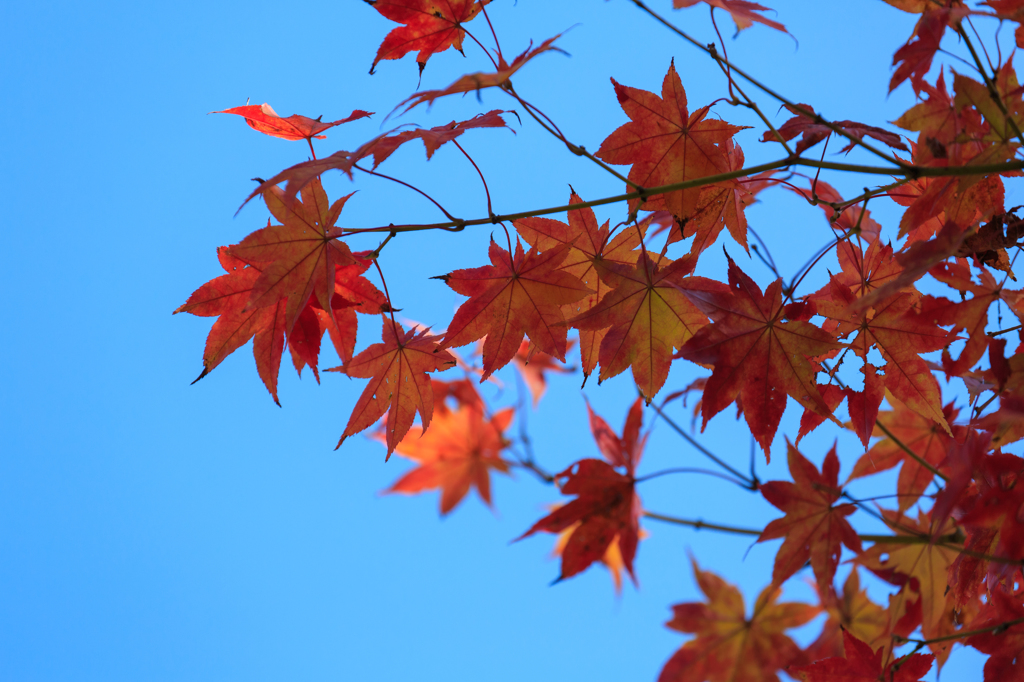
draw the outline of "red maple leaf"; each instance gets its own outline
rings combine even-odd
[[[776,603],[778,588],[771,586],[762,591],[754,605],[752,616],[747,617],[743,597],[739,590],[716,575],[702,570],[693,562],[696,580],[707,601],[677,604],[673,606],[673,618],[665,624],[671,629],[698,635],[673,654],[660,673],[658,682],[757,682],[777,680],[776,672],[801,659],[801,651],[784,631],[804,625],[821,611],[816,607],[800,603]]]
[[[725,143],[744,127],[709,118],[710,105],[688,113],[686,94],[673,62],[664,78],[661,98],[650,92],[621,85],[612,79],[618,101],[632,121],[620,127],[604,140],[596,155],[605,162],[617,165],[630,165],[629,180],[643,187],[654,187],[700,178],[725,172],[730,167]],[[644,201],[631,199],[628,209],[667,210],[681,221],[690,217],[698,205],[701,187],[695,187],[650,197]]]
[[[957,333],[962,330],[968,334],[968,340],[958,358],[954,361],[947,348],[943,348],[942,363],[947,376],[961,376],[971,370],[987,349],[990,338],[984,333],[988,320],[988,308],[1003,297],[1003,283],[997,281],[987,269],[981,268],[978,274],[980,285],[972,281],[970,268],[964,261],[954,263],[942,262],[929,272],[936,279],[959,291],[962,297],[968,292],[974,295],[970,299],[955,303],[945,298],[927,296],[922,302],[921,319],[937,325],[953,326],[952,333]],[[1005,292],[1012,295],[1017,292]]]
[[[747,251],[747,223],[745,208],[755,202],[757,192],[769,186],[772,171],[748,178],[733,180],[703,187],[693,216],[682,226],[674,225],[666,243],[671,243],[693,236],[694,240],[691,245],[690,254],[695,257],[714,244],[723,228],[727,228],[733,239]],[[724,170],[729,171],[743,169],[744,155],[742,149],[730,139],[724,144],[727,154],[727,164]]]
[[[911,39],[894,54],[893,65],[897,67],[890,81],[889,92],[909,78],[916,93],[920,90],[924,77],[930,69],[935,54],[938,50],[947,25],[953,25],[969,12],[966,8],[936,8],[929,3],[920,3],[924,11],[915,28]]]
[[[900,658],[883,667],[883,648],[873,651],[871,647],[848,632],[844,630],[843,637],[846,656],[825,659],[806,666],[788,668],[787,672],[805,682],[915,682],[921,679],[932,667],[934,656],[925,654],[914,654]]]
[[[490,0],[366,0],[383,16],[404,26],[393,29],[385,38],[379,48],[370,70],[371,75],[379,61],[400,58],[411,52],[418,51],[417,62],[421,73],[430,56],[453,47],[461,52],[465,32],[461,24],[475,18]]]
[[[370,378],[369,383],[357,401],[338,446],[348,437],[368,428],[387,412],[388,417],[385,429],[385,440],[388,458],[412,426],[415,415],[419,411],[424,432],[428,427],[433,413],[433,389],[427,373],[447,369],[455,364],[455,358],[437,344],[438,337],[411,328],[407,333],[401,325],[385,317],[382,329],[382,343],[371,345],[348,362],[329,371],[340,371],[351,377]]]
[[[247,105],[214,112],[243,116],[250,127],[265,134],[289,140],[312,139],[326,139],[325,135],[319,134],[326,130],[339,125],[372,115],[372,113],[356,109],[346,118],[330,122],[322,122],[320,117],[313,119],[300,115],[294,115],[284,118],[279,116],[268,103],[260,105]]]
[[[673,350],[681,347],[708,323],[707,315],[679,287],[687,282],[696,260],[688,256],[676,261],[664,258],[657,262],[644,250],[635,266],[630,267],[606,262],[605,267],[616,276],[614,288],[594,307],[571,319],[569,323],[582,330],[605,330],[599,353],[601,368],[599,382],[615,376],[630,367],[638,388],[648,400],[654,397],[664,384],[669,373]],[[725,292],[725,285],[698,277],[707,291]]]
[[[705,387],[702,400],[703,429],[711,418],[740,397],[751,432],[770,458],[770,447],[785,408],[787,393],[808,409],[824,415],[832,414],[814,382],[814,371],[808,359],[841,347],[830,334],[805,321],[783,321],[782,279],[774,281],[764,292],[729,258],[729,291],[723,291],[718,283],[710,287],[693,277],[680,285],[690,301],[711,317],[713,323],[701,329],[679,349],[677,356],[699,363],[714,365],[714,370]]]
[[[508,473],[510,464],[499,455],[508,444],[502,434],[507,429],[515,414],[514,408],[502,409],[489,419],[485,418],[481,409],[472,405],[461,405],[455,410],[438,410],[428,431],[421,426],[413,426],[394,450],[398,454],[416,462],[420,465],[403,476],[384,492],[389,493],[417,494],[425,490],[440,488],[440,509],[442,516],[448,514],[465,496],[474,485],[480,497],[487,505],[491,505],[490,471]],[[386,433],[381,433],[381,440],[386,440]]]
[[[347,245],[338,240],[343,231],[334,225],[351,193],[330,204],[319,180],[303,189],[301,201],[287,200],[279,187],[270,187],[263,195],[270,212],[283,224],[268,226],[249,235],[239,243],[228,248],[230,255],[248,263],[260,266],[261,273],[254,285],[248,308],[267,307],[287,298],[285,328],[289,333],[309,297],[314,295],[323,311],[332,311],[331,303],[335,282],[336,266],[347,266],[356,262]]]
[[[525,253],[517,239],[514,256],[491,240],[489,252],[492,265],[455,271],[439,277],[458,293],[471,298],[460,306],[448,328],[442,346],[448,347],[465,345],[484,337],[482,381],[512,360],[526,335],[541,351],[564,361],[567,347],[567,328],[562,310],[563,305],[578,300],[591,292],[578,278],[558,269],[569,253],[569,244],[539,253],[535,247]]]
[[[1017,682],[1024,672],[1024,612],[1021,592],[1007,593],[1000,590],[993,590],[978,616],[966,629],[972,631],[992,628],[990,631],[972,635],[966,639],[965,643],[990,656],[984,667],[984,682]],[[1005,623],[1013,623],[1008,628]]]
[[[811,106],[804,104],[794,105],[785,105],[786,109],[796,115],[778,128],[778,135],[787,142],[798,136],[802,137],[794,149],[797,155],[821,141],[826,140],[835,132],[834,128],[823,124],[820,117]],[[880,128],[851,121],[834,121],[832,125],[861,142],[865,136],[874,138],[893,148],[909,152],[910,151],[903,143],[899,135]],[[762,142],[776,141],[778,139],[773,131],[766,131],[762,138]],[[840,151],[848,153],[856,146],[856,142],[850,139]]]
[[[784,541],[776,556],[773,572],[773,585],[779,585],[803,567],[809,560],[818,584],[819,594],[831,596],[833,580],[843,544],[855,552],[861,552],[861,541],[845,517],[856,511],[853,504],[834,505],[843,492],[838,485],[839,462],[834,445],[826,456],[820,472],[788,441],[788,464],[794,482],[773,481],[760,485],[761,492],[770,503],[786,513],[785,517],[771,521],[758,538],[758,542],[785,537]]]
[[[560,580],[572,577],[603,557],[612,543],[617,543],[623,564],[631,579],[636,582],[633,564],[640,533],[639,520],[643,509],[634,488],[634,473],[647,438],[639,436],[642,417],[642,402],[638,398],[628,414],[622,437],[616,436],[607,424],[588,407],[592,432],[600,450],[609,462],[593,459],[582,459],[555,477],[562,494],[578,496],[538,521],[517,540],[541,531],[558,534],[578,524],[563,549]],[[615,468],[626,469],[622,474]]]
[[[639,253],[633,250],[641,243],[651,219],[642,220],[635,228],[626,228],[611,238],[608,221],[599,226],[592,207],[568,211],[568,223],[551,219],[535,217],[517,220],[513,224],[520,235],[526,242],[543,251],[567,244],[571,247],[560,269],[580,279],[593,293],[563,307],[563,313],[568,319],[588,312],[599,304],[613,287],[602,278],[617,281],[607,266],[611,263],[632,267],[636,263]],[[607,328],[597,330],[579,329],[582,365],[585,377],[589,376],[597,365],[600,346],[607,332]],[[571,192],[569,205],[584,203],[576,193]]]

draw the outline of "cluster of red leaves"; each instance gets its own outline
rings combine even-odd
[[[470,129],[507,127],[503,110],[429,129],[403,128],[380,134],[356,149],[294,165],[256,188],[274,219],[237,244],[217,249],[223,274],[199,288],[177,311],[217,317],[207,340],[200,379],[251,338],[259,375],[277,402],[277,375],[286,345],[299,372],[308,365],[319,381],[319,351],[326,332],[343,364],[331,370],[368,380],[340,440],[380,424],[374,436],[417,465],[387,491],[410,494],[439,488],[441,514],[452,512],[472,487],[491,505],[490,473],[521,466],[545,477],[571,498],[521,535],[557,533],[562,580],[604,562],[619,585],[623,569],[633,581],[642,512],[636,472],[648,436],[641,432],[643,410],[665,386],[674,360],[685,359],[712,372],[669,398],[700,390],[701,426],[734,404],[767,457],[790,397],[803,409],[798,440],[847,406],[848,424],[865,448],[843,484],[835,446],[817,467],[787,441],[791,480],[748,485],[785,514],[761,530],[758,542],[781,539],[771,579],[748,618],[739,590],[693,564],[705,602],[677,604],[668,627],[694,636],[664,665],[661,681],[773,680],[781,669],[802,680],[919,680],[958,640],[988,655],[985,681],[1021,678],[1024,646],[1024,460],[1001,449],[1024,438],[1024,344],[1007,357],[1007,342],[988,332],[994,305],[1024,319],[1024,292],[1007,288],[1024,223],[1004,202],[1003,172],[908,173],[883,193],[905,208],[894,247],[860,201],[849,202],[817,177],[807,188],[768,173],[743,177],[744,154],[734,137],[744,129],[714,116],[710,104],[691,111],[674,63],[663,78],[660,95],[611,81],[627,122],[607,136],[594,156],[607,164],[628,166],[628,219],[613,228],[571,191],[567,222],[541,217],[521,218],[489,245],[489,264],[436,277],[466,298],[443,333],[405,328],[394,319],[391,300],[363,276],[380,252],[353,253],[336,223],[349,195],[330,203],[319,179],[327,170],[368,171],[358,164],[370,158],[374,169],[408,141],[423,140],[428,158]],[[855,121],[827,121],[809,105],[786,105],[793,118],[763,134],[762,142],[795,143],[791,161],[818,143],[843,138],[841,152],[878,143],[910,155],[893,163],[943,171],[996,165],[1015,158],[1024,142],[1024,91],[1008,58],[981,81],[955,73],[950,92],[942,69],[930,83],[928,73],[947,31],[966,39],[961,21],[976,12],[957,0],[886,0],[920,18],[908,43],[896,51],[890,90],[909,80],[919,101],[893,123],[917,140]],[[480,367],[462,365],[484,381],[511,362],[520,370],[536,406],[546,387],[545,371],[562,371],[576,329],[584,379],[600,367],[599,382],[629,370],[640,393],[619,436],[588,406],[590,428],[603,459],[584,457],[550,477],[529,456],[505,459],[514,408],[491,411],[468,378],[445,382],[428,376],[460,364],[454,348],[480,343]],[[725,230],[746,250],[748,209],[762,190],[780,183],[826,211],[838,267],[820,290],[800,296],[780,278],[762,288],[729,257],[726,282],[693,275],[703,254]],[[416,52],[420,72],[432,55],[463,45],[466,23],[484,13],[488,0],[375,0],[376,11],[399,24],[384,40],[372,65]],[[419,92],[398,105],[406,110],[450,95],[497,87],[534,112],[514,91],[509,78],[540,53],[556,50],[555,37],[507,62],[499,50],[491,58],[495,71],[465,75],[446,89]],[[262,133],[310,144],[328,128],[370,115],[360,110],[332,123],[300,116],[282,118],[264,104],[226,109]],[[844,501],[846,483],[900,466],[895,510]],[[739,31],[755,23],[786,31],[747,0],[674,0],[678,9],[702,3],[730,14]],[[814,575],[819,604],[777,603],[780,586],[808,564]],[[382,341],[356,353],[357,313],[382,316]],[[973,404],[968,414],[943,401],[936,373],[963,383]],[[848,519],[858,509],[876,515],[892,535],[860,537]],[[827,612],[819,638],[802,650],[784,633]],[[860,586],[861,569],[893,586],[888,606],[875,604]],[[1024,22],[1024,1],[992,0],[984,4],[1001,20]],[[919,630],[932,653],[899,657],[896,648]],[[833,584],[845,545],[855,565],[839,593]],[[840,366],[849,358],[857,388],[841,380]],[[687,252],[671,259],[670,246],[692,239]],[[958,292],[954,298],[934,294],[938,283]],[[652,237],[668,231],[663,248],[651,249]]]

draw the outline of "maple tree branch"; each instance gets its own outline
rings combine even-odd
[[[704,522],[703,520],[692,520],[669,516],[647,511],[642,514],[648,518],[677,525],[692,527],[697,530],[706,529],[741,535],[760,536],[763,531],[722,525]]]
[[[963,631],[952,634],[925,640],[907,638],[896,634],[890,634],[894,640],[904,643],[912,643],[920,645],[925,645],[958,639],[975,635],[990,633],[994,635],[998,635],[1013,626],[1024,622],[1024,617],[1003,622],[997,625],[973,630]]]
[[[1016,326],[1009,328],[1004,329],[990,332],[986,332],[986,335],[990,337],[994,337],[1020,329],[1023,325],[1016,325]]]
[[[642,0],[629,0],[635,5],[670,30],[699,49],[707,54],[718,63],[737,73],[757,88],[791,108],[792,111],[830,129],[856,145],[888,161],[892,161],[903,167],[910,165],[896,160],[883,151],[845,131],[839,126],[825,119],[820,115],[806,109],[773,90],[718,54],[714,48],[701,43],[646,6]]]
[[[366,258],[375,260],[379,257],[382,250],[387,243],[398,234],[392,230],[386,237],[378,246],[376,249],[367,254]]]
[[[651,406],[662,420],[664,420],[672,429],[692,446],[707,457],[741,481],[748,490],[755,491],[759,488],[759,481],[747,477],[717,457],[688,434],[663,412],[661,408],[656,404],[652,402]]]
[[[370,232],[385,232],[394,229],[400,232],[445,229],[460,231],[468,226],[487,225],[502,221],[514,221],[522,218],[567,212],[596,206],[623,202],[689,188],[704,186],[776,169],[786,168],[793,165],[815,167],[847,172],[880,175],[897,175],[911,178],[926,177],[953,177],[988,174],[1024,170],[1024,160],[973,166],[934,167],[918,166],[908,166],[900,168],[887,168],[811,160],[802,158],[784,158],[776,161],[713,175],[627,193],[579,203],[493,216],[470,220],[452,219],[448,222],[425,224],[394,225],[348,230],[347,234]]]
[[[951,544],[947,542],[938,542],[937,545],[943,547],[955,550],[962,554],[975,558],[991,562],[1021,567],[1024,566],[1024,560],[995,556],[971,550],[960,544]]]
[[[907,177],[884,186],[881,186],[871,190],[865,189],[864,193],[846,201],[840,202],[824,202],[819,200],[818,202],[829,206],[839,215],[843,211],[850,207],[867,199],[887,194],[890,190],[895,189],[911,181],[911,178]]]

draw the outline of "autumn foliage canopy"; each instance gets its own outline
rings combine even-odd
[[[624,120],[590,153],[512,86],[560,48],[558,36],[540,36],[519,56],[504,53],[485,0],[367,0],[395,26],[366,59],[379,78],[463,51],[479,68],[442,89],[419,91],[398,103],[381,132],[351,151],[319,152],[313,142],[337,127],[372,115],[359,109],[335,121],[279,115],[268,104],[225,108],[259,132],[294,142],[300,162],[259,183],[245,202],[262,201],[272,217],[242,241],[216,249],[222,273],[201,286],[175,311],[215,318],[203,352],[200,380],[251,339],[258,374],[275,402],[282,357],[319,378],[325,339],[342,362],[326,369],[365,383],[337,443],[364,432],[414,464],[387,491],[408,494],[439,490],[441,514],[454,511],[472,488],[491,505],[491,477],[520,468],[551,487],[552,508],[519,538],[553,534],[563,581],[603,563],[619,582],[642,575],[643,523],[657,521],[783,541],[751,611],[736,586],[692,563],[703,601],[675,604],[667,626],[689,637],[675,653],[667,651],[660,682],[800,680],[918,680],[964,646],[986,655],[985,682],[1024,679],[1024,458],[1010,452],[1024,437],[1024,330],[1024,294],[1013,271],[1024,237],[1024,218],[1004,203],[1005,185],[1024,171],[1024,93],[1010,55],[978,28],[1004,26],[1024,48],[1024,0],[887,0],[891,11],[918,15],[913,33],[895,51],[889,89],[910,88],[917,102],[894,122],[831,120],[748,75],[728,59],[723,42],[687,34],[684,17],[703,7],[721,27],[730,18],[743,41],[746,30],[787,32],[784,19],[747,0],[630,0],[675,40],[724,74],[720,100],[689,103],[681,73],[669,63],[656,92],[611,80]],[[638,476],[652,422],[696,399],[695,430],[670,425],[743,493],[762,495],[780,514],[755,529],[672,517],[643,507],[642,483],[669,470]],[[510,127],[549,136],[554,148],[583,157],[621,181],[621,194],[585,197],[570,188],[563,205],[495,214],[485,174],[459,140]],[[587,418],[594,441],[569,468],[548,472],[511,425],[541,401],[548,381],[570,373],[566,353],[578,353],[584,383],[630,373],[638,396],[617,429],[588,406]],[[387,245],[410,231],[471,229],[478,225],[493,230],[487,254],[438,278],[463,300],[451,318],[425,328],[389,293]],[[797,273],[778,273],[746,222],[747,207],[786,192],[822,209],[828,240]],[[471,220],[454,216],[408,178],[398,180],[378,170],[398,148],[423,143],[428,160],[444,146],[461,153],[479,176],[488,214]],[[395,180],[445,220],[412,224],[387,224],[348,227],[342,213],[351,195],[328,197],[320,178],[331,171]],[[699,431],[726,410],[740,419],[765,457],[785,458],[792,481],[760,481],[701,446]],[[489,90],[508,105],[427,130],[406,121],[442,98]],[[488,404],[477,387],[512,363],[532,398],[501,409]],[[861,450],[804,452],[799,441],[814,429],[848,430]],[[876,500],[856,499],[847,484],[899,467],[896,489]],[[819,599],[811,604],[780,601],[783,583],[802,578],[813,582]],[[713,277],[695,274],[705,251],[726,246],[726,269]],[[357,325],[367,315],[382,320],[381,342],[357,349]],[[747,166],[740,142],[774,147],[777,161]],[[867,207],[885,200],[902,208],[899,224],[881,225]],[[826,180],[856,174],[865,192],[845,198]],[[822,616],[816,640],[801,647],[787,633]],[[871,573],[889,586],[888,602],[873,600],[861,584]],[[757,130],[727,122],[731,106],[757,114]],[[799,430],[776,440],[786,408],[800,411]],[[868,155],[872,166],[829,160],[853,149]],[[615,206],[619,221],[599,223],[592,206]],[[379,235],[374,250],[355,250],[349,237]],[[759,258],[774,272],[763,286],[750,273]],[[884,535],[858,532],[861,518],[883,523]],[[946,64],[950,43],[962,47],[969,58]],[[672,367],[689,377],[685,385],[667,384]],[[853,570],[837,585],[837,568],[845,556]],[[805,285],[812,270],[826,283],[814,292]]]

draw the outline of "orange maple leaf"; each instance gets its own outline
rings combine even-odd
[[[283,224],[268,226],[249,235],[239,243],[228,248],[230,255],[248,263],[261,266],[261,273],[254,285],[248,308],[267,307],[287,297],[285,330],[289,332],[311,295],[315,297],[323,310],[331,311],[331,299],[335,285],[336,266],[353,265],[356,261],[346,244],[338,240],[343,231],[334,225],[351,194],[330,203],[318,179],[303,189],[301,201],[286,200],[281,189],[275,186],[262,193],[270,212]]]
[[[261,105],[245,105],[211,113],[233,114],[243,116],[249,126],[260,132],[287,140],[315,139],[326,139],[325,135],[319,133],[339,125],[372,115],[372,113],[356,109],[346,118],[330,122],[326,122],[300,115],[293,115],[285,118],[279,116],[269,104],[265,103]]]
[[[383,60],[399,59],[410,52],[418,51],[417,60],[421,74],[430,56],[453,47],[461,52],[465,31],[460,24],[475,18],[489,0],[366,0],[383,16],[404,26],[393,29],[385,38],[379,48],[370,70],[371,75],[377,64]]]
[[[665,625],[674,630],[698,635],[676,652],[665,665],[657,682],[759,682],[777,680],[776,672],[800,660],[801,651],[784,631],[806,624],[820,612],[819,608],[803,603],[776,603],[778,587],[768,586],[758,597],[751,616],[747,618],[742,594],[738,589],[711,572],[702,571],[693,560],[693,568],[698,585],[708,601],[673,605],[673,618]]]
[[[849,574],[844,584],[843,593],[839,596],[819,595],[828,617],[819,636],[806,650],[807,658],[812,661],[825,658],[843,656],[843,632],[848,632],[873,648],[881,646],[891,647],[893,640],[889,636],[889,624],[887,611],[869,598],[867,591],[860,588],[859,574],[855,566]]]
[[[897,482],[898,510],[903,511],[914,505],[936,476],[932,471],[907,454],[905,450],[888,437],[882,429],[876,426],[873,435],[883,438],[856,462],[848,480],[852,480],[891,469],[903,463]],[[943,463],[952,439],[937,422],[910,409],[903,403],[890,396],[889,401],[894,409],[878,412],[877,420],[904,445],[924,461],[937,468]],[[958,412],[951,402],[943,408],[945,420],[950,423],[955,419]]]
[[[593,293],[563,307],[563,313],[568,318],[590,311],[602,300],[612,287],[601,278],[609,276],[608,262],[633,267],[639,254],[634,250],[640,243],[650,222],[649,218],[640,222],[637,228],[626,229],[611,238],[608,221],[599,226],[592,208],[588,208],[568,211],[568,223],[546,218],[524,218],[512,223],[526,242],[543,251],[567,244],[572,246],[560,269],[580,279]],[[600,345],[608,329],[579,329],[580,349],[584,375],[588,377],[597,365]],[[570,206],[584,202],[576,193],[572,191],[569,202]]]
[[[939,631],[947,607],[947,598],[952,599],[952,594],[948,594],[948,569],[960,553],[957,549],[949,546],[951,533],[956,529],[951,519],[937,527],[923,511],[916,520],[891,510],[883,510],[884,521],[895,530],[896,538],[893,542],[877,543],[858,556],[855,561],[889,581],[903,586],[902,590],[890,599],[890,627],[896,632],[895,620],[911,608],[910,603],[919,600],[922,630],[926,639],[945,633]]]
[[[691,278],[683,282],[682,290],[695,305],[712,318],[713,323],[701,329],[679,349],[677,356],[699,363],[714,365],[714,371],[705,386],[702,401],[703,430],[710,418],[741,397],[745,417],[752,433],[770,459],[770,446],[786,407],[786,392],[807,409],[828,417],[832,414],[816,386],[813,369],[808,359],[841,347],[830,334],[807,322],[795,320],[783,321],[785,310],[782,304],[781,279],[770,284],[764,293],[729,257],[729,290],[724,290],[720,283]]]
[[[512,360],[526,335],[541,351],[564,361],[567,347],[567,328],[562,310],[563,305],[578,300],[591,292],[578,278],[558,269],[569,253],[570,245],[565,245],[539,253],[535,247],[525,254],[517,239],[514,256],[500,246],[492,239],[488,250],[492,265],[471,269],[457,270],[439,277],[458,293],[471,298],[460,306],[448,328],[442,346],[447,347],[465,345],[484,337],[482,381]]]
[[[838,485],[839,462],[835,446],[827,453],[820,472],[788,440],[788,463],[793,482],[771,481],[760,486],[760,491],[770,503],[786,513],[783,518],[771,521],[758,538],[758,542],[785,537],[776,557],[773,572],[773,584],[780,585],[810,561],[820,594],[831,596],[833,592],[832,584],[843,544],[855,552],[861,552],[861,540],[845,518],[857,509],[851,504],[835,505],[842,492]]]
[[[438,347],[437,336],[428,335],[427,330],[410,329],[407,333],[399,323],[385,317],[383,321],[382,334],[383,343],[373,344],[343,365],[327,371],[340,371],[351,377],[371,379],[356,404],[337,447],[341,446],[345,439],[371,426],[387,411],[388,415],[385,431],[388,458],[412,426],[416,412],[419,412],[424,430],[429,426],[433,414],[434,394],[427,372],[442,371],[456,364],[455,357]]]
[[[499,455],[508,444],[502,434],[514,418],[515,408],[505,408],[486,420],[481,409],[467,404],[454,410],[439,410],[426,431],[420,426],[413,426],[394,450],[398,454],[416,462],[420,465],[400,478],[385,493],[415,494],[425,490],[439,488],[441,492],[440,509],[442,515],[448,514],[468,493],[471,486],[475,486],[480,497],[487,505],[491,505],[490,471],[509,472],[510,464]],[[381,439],[386,441],[386,434],[381,433]]]
[[[661,98],[650,92],[621,85],[612,79],[618,101],[632,121],[620,127],[604,140],[596,155],[605,162],[617,165],[632,165],[628,175],[629,180],[643,187],[652,187],[687,181],[724,172],[730,167],[725,142],[745,127],[732,125],[720,120],[708,119],[710,104],[689,114],[686,95],[673,61],[664,79]],[[630,199],[629,210],[667,210],[681,222],[690,217],[698,205],[701,187],[695,187],[650,197],[641,203],[641,199]]]

